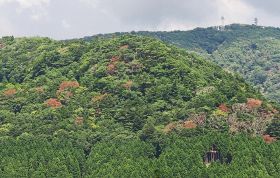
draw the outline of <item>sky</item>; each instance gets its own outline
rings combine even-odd
[[[189,30],[198,27],[216,26],[221,24],[221,16],[225,16],[225,24],[237,23],[248,24],[252,24],[255,17],[259,18],[259,25],[280,27],[280,0],[0,0],[0,36],[12,35],[17,37],[28,36],[37,36],[50,37],[54,39],[64,39],[77,38],[102,33],[134,31],[139,31],[143,30],[156,31]]]

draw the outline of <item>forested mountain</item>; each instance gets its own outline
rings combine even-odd
[[[227,71],[198,55],[149,37],[143,37],[132,35],[122,35],[118,37],[81,40],[57,41],[46,38],[23,38],[3,37],[0,41],[0,124],[0,177],[199,177],[280,177],[279,147],[279,114],[277,106],[264,99],[260,93],[248,84],[238,75]]]
[[[226,26],[224,30],[220,30],[216,27],[204,28],[199,28],[189,31],[157,32],[131,32],[141,35],[156,37],[164,41],[189,50],[195,51],[203,55],[208,59],[214,62],[227,70],[241,74],[246,80],[248,82],[252,84],[257,88],[268,98],[279,103],[280,101],[280,29],[272,27],[264,27],[252,25],[244,25],[235,24]],[[119,35],[122,33],[118,33],[114,34],[110,34],[94,36],[93,38]],[[93,37],[88,37],[84,39],[90,39]]]

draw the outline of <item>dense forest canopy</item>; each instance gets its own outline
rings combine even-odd
[[[130,33],[141,35],[155,37],[164,41],[192,51],[195,51],[224,68],[230,71],[238,73],[248,82],[253,85],[258,89],[269,99],[279,103],[280,101],[280,69],[279,59],[280,53],[280,28],[266,27],[251,25],[232,24],[232,25],[225,26],[225,30],[219,30],[218,27],[199,28],[189,31],[157,32],[132,32]],[[99,35],[85,38],[86,40],[98,37],[110,37],[123,34],[121,33],[111,34]]]
[[[255,89],[247,83],[240,76],[225,70],[195,53],[184,50],[152,38],[132,35],[121,35],[117,37],[59,41],[46,38],[23,38],[3,37],[0,41],[0,124],[0,177],[198,177],[276,177],[280,175],[279,150],[279,114],[277,106],[270,103]],[[220,158],[211,163],[205,162],[205,154],[210,151],[215,144]]]

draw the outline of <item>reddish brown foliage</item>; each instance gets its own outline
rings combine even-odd
[[[262,101],[257,99],[249,98],[247,100],[247,107],[250,108],[257,108],[261,106],[262,105]]]
[[[128,81],[124,84],[122,86],[127,89],[130,90],[133,84],[133,81],[130,80]]]
[[[275,109],[272,109],[272,112],[275,114],[279,113],[279,111]]]
[[[114,55],[111,59],[111,63],[115,63],[115,62],[119,61],[119,57],[115,56]]]
[[[196,125],[193,121],[185,121],[182,125],[183,127],[188,129],[192,129],[197,127],[197,123]]]
[[[267,144],[275,142],[277,139],[275,137],[271,137],[271,136],[267,134],[268,135],[263,135],[263,141],[264,139],[265,143],[269,143]]]
[[[55,98],[51,98],[47,100],[46,99],[45,104],[49,107],[54,108],[58,108],[62,106],[61,102]]]
[[[120,49],[126,49],[130,46],[128,45],[124,45],[119,48]]]
[[[109,64],[107,67],[107,73],[112,75],[113,74],[116,72],[116,65],[114,64]]]
[[[5,47],[3,43],[2,45],[0,42],[0,49],[4,48]]]
[[[220,110],[227,113],[228,111],[229,113],[229,108],[224,104],[222,104],[217,108]]]
[[[84,121],[83,117],[77,117],[75,120],[75,124],[78,125],[82,125]]]
[[[77,88],[79,87],[79,83],[76,81],[63,81],[60,85],[58,90],[57,90],[56,94],[58,98],[63,98],[63,100],[66,100],[73,96],[73,93],[70,91],[66,91],[69,89],[73,88]]]
[[[113,56],[111,59],[111,60],[107,67],[107,73],[111,75],[115,73],[117,69],[116,65],[119,60],[119,57]]]
[[[17,92],[17,90],[15,89],[8,89],[6,90],[2,93],[6,96],[12,96],[16,94]]]
[[[64,91],[66,89],[71,88],[75,88],[79,87],[79,83],[76,81],[64,81],[60,84],[59,89],[59,91]]]

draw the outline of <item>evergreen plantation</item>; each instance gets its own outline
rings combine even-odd
[[[23,38],[3,37],[0,41],[0,177],[141,177],[280,177],[279,107],[264,98],[261,93],[236,74],[225,70],[194,52],[190,52],[149,37],[143,37],[129,34],[115,37],[57,41],[46,38]],[[219,160],[204,161],[213,146],[219,154]]]

